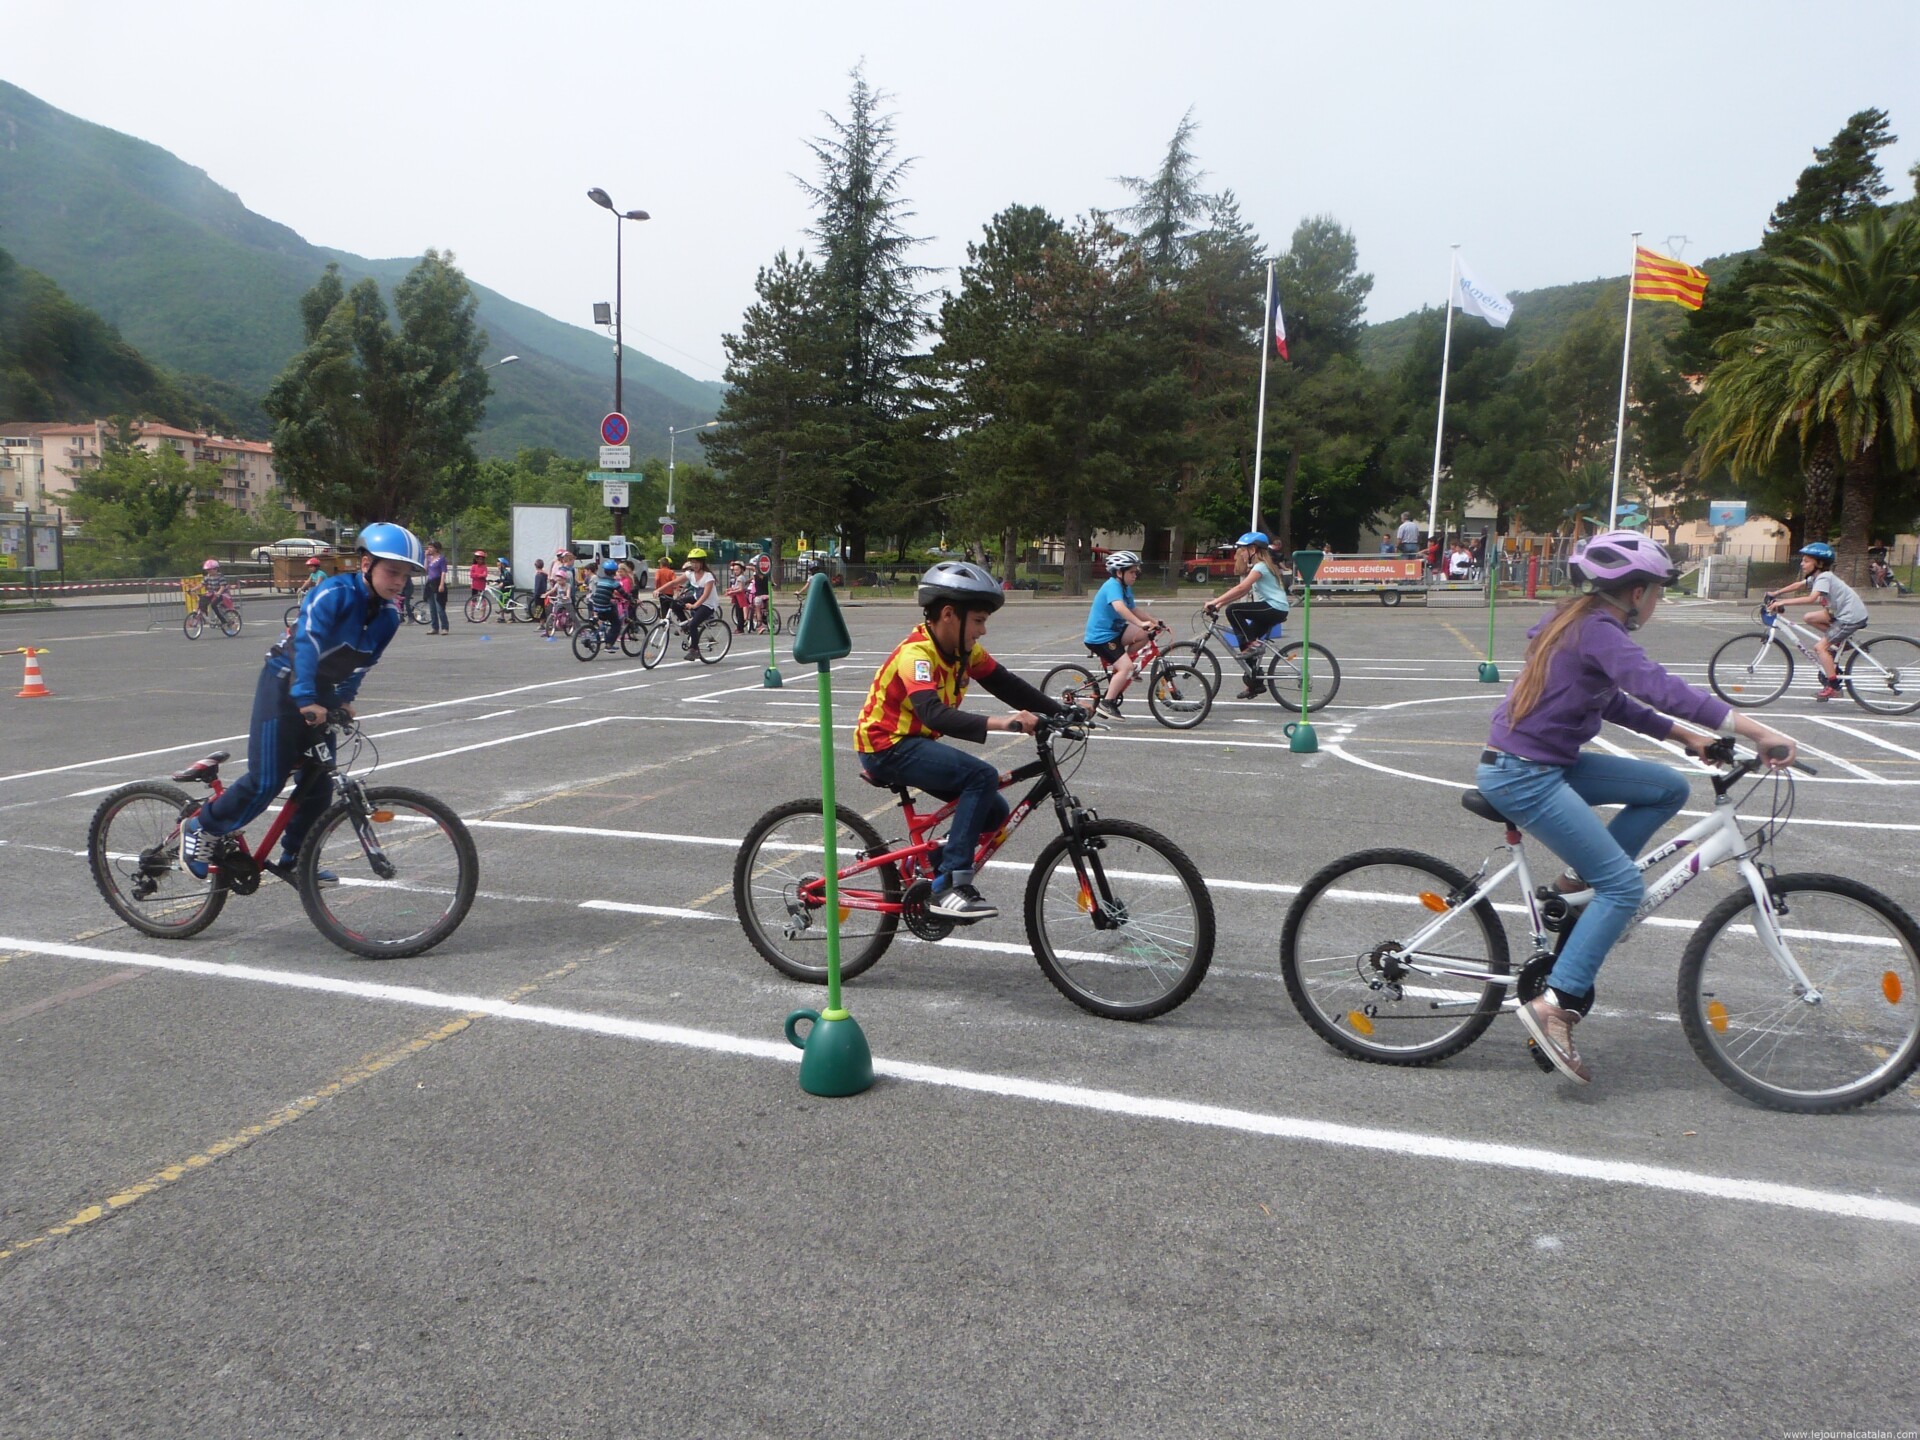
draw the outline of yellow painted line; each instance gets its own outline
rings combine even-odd
[[[1471,641],[1450,621],[1441,621],[1443,627],[1459,641],[1465,650],[1477,660],[1482,660],[1486,658],[1482,650]]]
[[[467,1029],[485,1013],[472,1011],[416,1037],[388,1053],[358,1065],[325,1086],[278,1109],[263,1120],[162,1169],[32,1237],[0,1248],[1,1262],[79,1230],[133,1204],[305,1117],[319,1106],[411,1057]],[[575,960],[510,993],[507,1000],[517,1000],[579,967]]]

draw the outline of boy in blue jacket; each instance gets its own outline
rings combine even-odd
[[[394,523],[375,523],[361,531],[359,572],[333,575],[307,593],[294,626],[269,652],[257,685],[249,732],[248,772],[183,824],[181,858],[195,878],[205,878],[218,852],[220,838],[241,830],[272,804],[308,746],[310,727],[324,724],[331,709],[350,710],[366,671],[376,664],[401,623],[395,603],[410,578],[426,569],[423,545],[410,531]],[[305,834],[324,811],[330,795],[326,785],[303,781],[296,791],[296,809],[283,835],[279,860],[264,867],[288,879]]]

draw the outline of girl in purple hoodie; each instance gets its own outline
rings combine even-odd
[[[1597,970],[1643,900],[1646,887],[1633,860],[1653,834],[1682,808],[1690,791],[1686,776],[1668,765],[1581,750],[1608,720],[1662,741],[1671,739],[1698,755],[1721,734],[1741,734],[1759,747],[1786,747],[1771,766],[1791,764],[1795,743],[1663,670],[1629,635],[1652,618],[1676,572],[1662,546],[1629,530],[1593,535],[1574,550],[1568,569],[1583,592],[1533,629],[1522,674],[1496,711],[1477,775],[1478,789],[1497,810],[1564,860],[1576,875],[1560,882],[1579,904],[1581,891],[1591,894],[1548,978],[1548,989],[1517,1012],[1524,1026],[1562,1074],[1586,1084],[1592,1075],[1571,1041],[1572,1027],[1591,1007]],[[1611,804],[1623,808],[1604,826],[1591,807]]]

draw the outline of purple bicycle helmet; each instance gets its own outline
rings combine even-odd
[[[1630,588],[1638,584],[1671,585],[1679,576],[1663,546],[1633,531],[1615,530],[1595,535],[1577,545],[1568,563],[1569,573],[1584,592]]]

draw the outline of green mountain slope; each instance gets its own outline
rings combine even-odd
[[[338,261],[348,282],[371,275],[389,289],[411,267],[411,259],[371,260],[314,246],[289,228],[249,211],[237,196],[161,148],[66,114],[0,81],[0,245],[105,319],[140,353],[178,371],[233,387],[235,423],[257,434],[264,419],[254,403],[301,345],[297,300],[331,261]],[[478,314],[498,353],[518,353],[521,362],[492,372],[495,394],[477,443],[484,454],[509,454],[523,445],[546,445],[570,454],[590,453],[612,390],[610,342],[591,330],[562,323],[477,285]],[[696,424],[714,415],[724,387],[692,379],[628,347],[623,395],[639,454],[666,453],[666,426]]]

